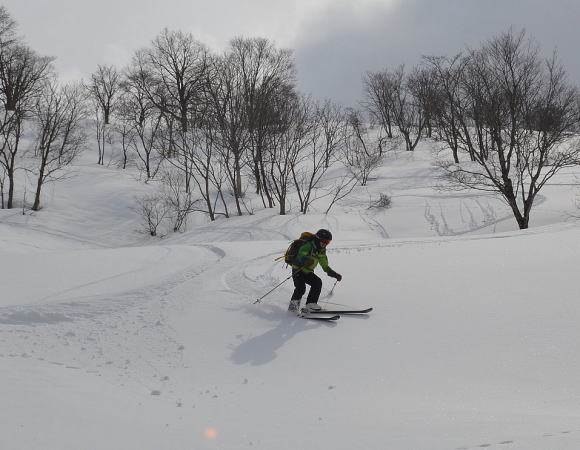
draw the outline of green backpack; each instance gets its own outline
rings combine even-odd
[[[291,242],[284,255],[284,259],[287,264],[291,265],[296,263],[295,259],[297,255],[299,248],[304,244],[314,239],[315,238],[315,234],[308,232],[303,232],[298,239]]]

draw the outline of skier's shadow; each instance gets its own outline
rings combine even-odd
[[[264,365],[276,359],[278,350],[288,341],[298,333],[322,326],[327,326],[334,327],[336,324],[332,322],[325,322],[311,321],[292,316],[290,313],[278,310],[271,314],[261,313],[271,319],[279,319],[278,324],[273,328],[262,334],[243,341],[233,349],[231,358],[234,363],[239,364]]]

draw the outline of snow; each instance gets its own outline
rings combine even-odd
[[[0,212],[0,448],[21,450],[134,449],[219,449],[448,450],[485,448],[539,450],[580,448],[580,313],[577,257],[580,252],[580,230],[576,219],[577,171],[562,172],[541,193],[529,230],[519,232],[507,206],[490,193],[434,190],[437,181],[428,142],[414,153],[396,152],[365,186],[324,215],[323,202],[310,214],[278,216],[275,210],[256,209],[255,214],[208,222],[200,216],[193,218],[187,231],[157,239],[139,233],[139,218],[134,208],[136,194],[155,188],[138,181],[135,172],[91,164],[96,155],[86,154],[75,166],[75,176],[52,186],[45,193],[43,210],[33,214],[16,209]],[[370,316],[342,317],[337,323],[320,323],[292,317],[286,310],[292,288],[290,280],[255,305],[255,300],[290,275],[283,263],[273,261],[301,231],[329,228],[335,237],[328,249],[330,265],[345,278],[338,284],[323,275],[322,306],[375,307]],[[368,209],[369,201],[382,193],[393,196],[391,209]]]

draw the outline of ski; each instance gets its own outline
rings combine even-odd
[[[340,317],[341,316],[337,315],[322,317],[314,317],[307,314],[309,313],[302,313],[297,316],[303,319],[313,320],[324,321],[335,321],[339,319]]]
[[[324,310],[324,309],[317,311],[308,311],[308,314],[366,314],[372,311],[374,309],[372,308],[366,308],[368,309],[352,310]],[[303,314],[307,311],[302,310]]]

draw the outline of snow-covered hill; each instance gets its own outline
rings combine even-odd
[[[563,172],[541,194],[529,231],[518,231],[507,207],[490,194],[437,192],[429,147],[425,145],[415,153],[394,153],[366,188],[360,188],[328,214],[276,216],[276,211],[257,210],[255,214],[208,223],[197,217],[186,232],[156,239],[137,233],[139,218],[133,207],[135,194],[152,188],[137,182],[132,174],[94,165],[88,154],[75,166],[77,176],[47,189],[44,211],[23,216],[20,210],[0,211],[0,448],[10,450],[101,450],[219,449],[448,450],[484,448],[540,450],[580,448],[580,326],[580,289],[577,279],[580,232],[576,219],[576,173]],[[290,275],[283,263],[273,261],[301,231],[328,227],[336,237],[328,249],[330,265],[345,277],[331,292],[334,280],[324,277],[322,305],[342,307],[375,307],[370,316],[343,317],[336,323],[317,323],[290,316],[286,310],[292,287],[289,280],[258,304],[253,301]],[[369,200],[383,192],[393,196],[392,209],[368,209]]]

